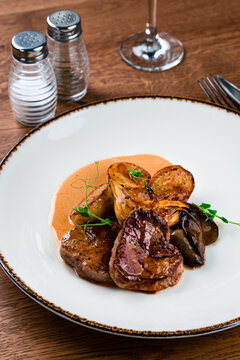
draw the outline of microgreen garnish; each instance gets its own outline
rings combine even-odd
[[[136,178],[140,178],[141,174],[142,173],[138,171],[136,171],[140,168],[139,167],[135,168],[131,173],[131,170],[127,169],[127,171],[129,174],[130,178],[134,178],[132,177]]]
[[[142,173],[138,171],[136,171],[140,168],[138,167],[132,171],[128,169],[126,170],[129,174],[130,179],[134,178],[145,181],[145,189],[151,194],[153,194],[153,191],[150,186],[150,183],[160,178],[161,177],[171,177],[168,175],[164,175],[160,176],[157,178],[151,178],[153,179],[145,178],[141,177]],[[159,188],[162,188],[159,184],[155,183]]]
[[[138,167],[136,168],[132,171],[128,169],[127,170],[128,174],[129,172],[129,176],[131,179],[134,178],[145,181],[145,188],[151,195],[153,192],[153,191],[150,186],[151,185],[149,185],[152,180],[153,179],[143,178],[141,177],[142,173],[138,171],[136,171],[140,168]]]
[[[195,204],[192,204],[198,207],[207,217],[207,219],[205,220],[212,219],[212,221],[215,217],[218,218],[225,223],[230,223],[235,225],[240,226],[240,223],[234,222],[228,220],[224,217],[217,215],[217,210],[215,210],[211,209],[211,205],[209,204],[203,203],[199,206]]]
[[[98,168],[99,162],[95,161],[96,169],[96,174],[94,177],[94,173],[88,180],[82,179],[77,179],[70,185],[75,188],[80,189],[83,187],[78,187],[73,185],[77,182],[82,181],[85,185],[85,205],[83,206],[79,206],[72,209],[79,213],[80,213],[81,216],[87,218],[92,217],[98,220],[99,222],[94,223],[88,222],[86,224],[78,225],[76,226],[80,227],[84,227],[84,231],[89,226],[94,226],[111,225],[111,220],[108,218],[103,219],[92,213],[89,209],[87,202],[87,197],[88,189],[91,188],[97,188],[99,187],[93,185],[94,181],[98,178],[99,174],[99,170]]]
[[[88,208],[84,207],[82,207],[78,206],[78,207],[72,209],[74,210],[79,213],[80,213],[81,216],[86,217],[86,218],[91,216],[91,213],[90,213]]]
[[[146,181],[145,187],[146,191],[151,194],[153,194],[153,190],[151,188]]]

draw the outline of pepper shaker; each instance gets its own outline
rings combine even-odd
[[[89,70],[89,65],[87,53],[82,37],[81,18],[77,13],[70,10],[61,10],[51,13],[47,18],[47,35],[50,60],[53,66],[57,80],[58,96],[59,100],[74,101],[81,99],[86,93],[88,84]]]
[[[8,87],[11,106],[16,119],[22,124],[30,126],[35,126],[53,117],[54,117],[57,103],[57,87],[55,75],[52,67],[48,58],[48,52],[46,39],[44,35],[35,31],[24,31],[15,35],[12,39],[12,62],[9,75],[9,83]]]

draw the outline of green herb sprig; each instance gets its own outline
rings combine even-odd
[[[130,169],[125,170],[129,173],[130,178],[140,178],[141,174],[142,173],[138,171],[136,171],[140,168],[139,167],[135,168],[132,172]],[[144,179],[145,181],[145,178]]]
[[[87,197],[88,189],[91,188],[97,188],[99,187],[93,185],[94,181],[98,178],[99,174],[99,162],[95,161],[96,169],[96,174],[94,177],[94,173],[88,180],[82,179],[77,179],[70,185],[74,188],[81,189],[82,187],[73,186],[76,182],[81,181],[85,184],[85,205],[83,206],[79,206],[72,209],[76,211],[77,212],[83,217],[87,218],[92,217],[98,220],[99,222],[94,223],[88,222],[85,224],[79,225],[75,224],[79,227],[83,227],[85,231],[88,226],[97,226],[110,225],[111,227],[111,220],[108,218],[103,219],[92,213],[89,209],[87,202]]]
[[[151,195],[153,192],[153,191],[150,186],[149,184],[152,180],[153,179],[143,178],[141,177],[142,173],[138,171],[136,171],[140,168],[139,167],[135,168],[132,172],[130,169],[127,169],[127,171],[129,174],[130,178],[134,178],[145,181],[145,188]]]
[[[150,183],[154,180],[156,180],[163,177],[172,177],[169,175],[162,175],[157,178],[154,178],[150,179],[141,177],[142,173],[138,171],[139,167],[137,167],[132,171],[129,169],[125,170],[129,173],[130,178],[135,178],[140,180],[144,180],[145,182],[145,187],[148,192],[152,194],[153,192],[153,191],[150,186]],[[155,183],[159,188],[163,190],[161,186],[159,184]]]
[[[217,215],[217,210],[215,210],[211,209],[211,205],[209,204],[203,203],[199,206],[195,204],[192,204],[198,207],[207,217],[207,219],[205,220],[212,219],[212,221],[215,217],[219,219],[225,223],[228,223],[233,224],[239,226],[240,226],[240,223],[235,222],[227,220],[225,217]]]

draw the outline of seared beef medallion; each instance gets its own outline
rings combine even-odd
[[[85,231],[82,227],[76,228],[66,233],[61,240],[60,247],[60,255],[64,261],[74,268],[74,269],[79,276],[94,282],[105,284],[112,283],[112,280],[109,274],[109,262],[114,241],[116,238],[120,228],[116,220],[112,220],[112,225],[96,226],[88,226]]]
[[[109,266],[110,268],[110,276],[118,287],[133,290],[148,292],[154,292],[165,289],[170,286],[174,286],[179,280],[184,270],[182,256],[176,247],[169,242],[170,234],[167,222],[153,211],[149,210],[138,209],[132,212],[124,224],[115,241]]]

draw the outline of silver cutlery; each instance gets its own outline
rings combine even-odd
[[[219,75],[214,76],[210,74],[197,81],[199,85],[206,95],[211,102],[226,106],[226,105],[230,108],[236,110],[240,110],[240,89]]]

